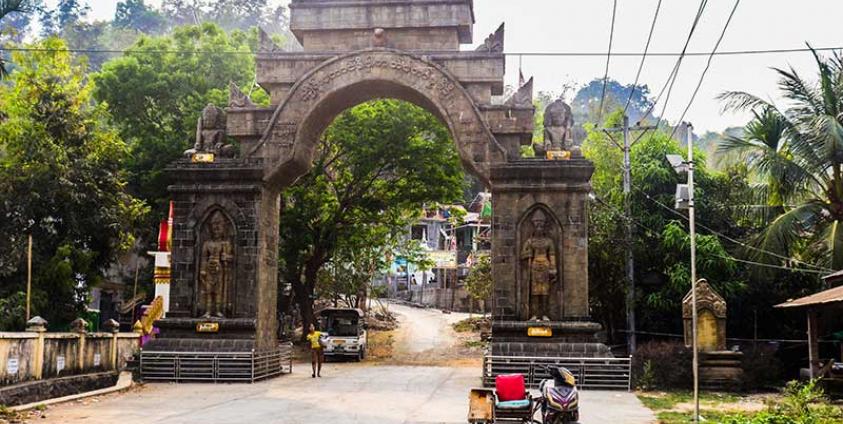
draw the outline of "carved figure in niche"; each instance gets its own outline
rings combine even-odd
[[[185,151],[185,155],[189,157],[196,153],[212,153],[225,157],[233,157],[235,154],[235,147],[229,144],[225,144],[225,137],[226,121],[225,112],[218,107],[212,104],[208,104],[203,110],[202,114],[197,124],[196,142],[193,148]]]
[[[520,256],[524,272],[522,273],[526,278],[526,282],[529,286],[529,304],[531,321],[543,320],[548,321],[549,310],[551,290],[557,279],[557,254],[554,240],[548,235],[547,226],[547,215],[541,210],[536,210],[533,214],[531,220],[533,227],[532,236],[524,241]]]
[[[571,152],[572,156],[581,156],[581,151],[579,145],[574,142],[572,129],[574,125],[574,119],[571,107],[560,98],[546,107],[544,115],[545,137],[544,145],[537,149],[537,154],[542,155],[549,151],[567,151]]]
[[[221,212],[217,211],[211,215],[208,221],[210,239],[203,242],[201,250],[199,274],[200,298],[204,312],[203,318],[216,317],[224,317],[223,309],[227,301],[227,291],[230,286],[233,275],[233,264],[234,258],[233,245],[227,232],[228,221]]]

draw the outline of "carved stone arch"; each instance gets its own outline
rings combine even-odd
[[[368,49],[337,57],[327,61],[303,76],[293,87],[283,102],[276,108],[261,140],[248,155],[263,158],[266,166],[265,179],[275,186],[285,187],[309,170],[321,135],[334,118],[344,110],[366,101],[382,98],[393,98],[410,102],[426,109],[439,118],[449,128],[463,165],[490,187],[490,165],[507,161],[507,151],[498,143],[471,96],[458,80],[442,67],[424,58],[405,52],[386,49]]]
[[[208,218],[214,210],[221,210],[234,225],[236,229],[249,222],[242,210],[235,202],[225,198],[218,197],[213,199],[209,198],[203,199],[196,204],[191,210],[188,216],[187,223],[187,227],[195,229]]]
[[[531,220],[538,211],[542,212],[547,220],[547,235],[553,242],[556,254],[556,264],[557,280],[551,290],[550,307],[553,315],[551,319],[560,320],[565,314],[563,298],[566,292],[563,277],[564,273],[563,250],[563,225],[556,213],[547,205],[543,203],[537,202],[525,210],[518,220],[516,226],[516,253],[520,255],[524,246],[525,241],[532,236],[533,228]],[[524,282],[516,293],[519,315],[524,319],[528,318],[530,307],[529,303],[530,291],[529,280],[519,256],[517,271],[517,279]]]

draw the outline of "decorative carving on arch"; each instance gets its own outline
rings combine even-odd
[[[309,72],[295,84],[283,102],[277,107],[261,140],[247,155],[255,157],[262,157],[267,165],[266,179],[278,186],[286,186],[309,170],[321,134],[337,115],[348,108],[367,101],[380,98],[396,98],[417,104],[437,116],[449,128],[464,166],[488,185],[490,164],[506,162],[506,151],[495,139],[471,96],[459,82],[442,67],[430,61],[406,52],[386,49],[368,49],[329,60]]]
[[[517,237],[518,267],[517,288],[520,319],[542,319],[559,320],[564,316],[562,311],[564,287],[562,268],[562,225],[550,208],[543,204],[538,203],[526,210],[519,220],[516,233]]]

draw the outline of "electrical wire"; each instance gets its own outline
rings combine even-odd
[[[598,114],[597,124],[600,125],[602,121],[602,117],[606,93],[611,59],[615,25],[617,8],[617,0],[613,0],[612,18],[611,19],[609,43],[607,53],[605,71],[603,80],[602,91]]]
[[[258,53],[254,51],[222,51],[167,49],[145,50],[121,49],[101,49],[69,48],[61,49],[26,47],[0,47],[0,52],[54,52],[105,54],[121,54],[125,53],[140,54],[202,54],[225,55],[254,55]],[[737,50],[716,52],[715,56],[731,56],[777,54],[800,53],[811,53],[811,48],[776,48],[771,49]],[[605,57],[607,52],[509,52],[501,53],[505,56],[543,57]],[[711,55],[711,51],[700,52],[646,52],[647,57],[707,56]],[[613,57],[639,57],[646,56],[644,52],[612,52]],[[821,52],[827,51],[838,52],[843,50],[843,46],[837,47],[825,47],[815,48],[814,51]]]
[[[821,275],[828,274],[828,271],[812,269],[798,268],[757,262],[720,255],[707,255],[720,258],[726,260],[732,260],[738,262],[761,267],[771,268],[793,272],[811,273]],[[654,230],[646,225],[631,217],[626,216],[622,211],[605,201],[595,194],[594,199],[611,209],[618,216],[645,230],[646,234],[659,240],[664,239],[659,232]],[[698,224],[698,226],[711,231],[711,230]]]
[[[638,85],[650,46],[662,4],[662,0],[658,0],[654,15],[643,54],[641,59],[631,91],[625,106],[623,114],[626,116],[629,107]]]
[[[742,0],[736,0],[720,35],[712,51],[711,55],[709,55],[707,62],[689,102],[685,108],[681,116],[677,122],[679,123],[683,122],[684,118],[691,107],[695,99],[698,94],[706,75],[710,68],[715,54],[724,38],[724,37],[741,1]],[[670,137],[673,138],[680,125],[676,125],[673,129]]]
[[[682,53],[677,60],[672,77],[668,79],[670,83],[662,107],[662,111],[659,117],[659,122],[656,126],[660,125],[663,120],[673,89],[678,78],[680,68],[686,55]],[[686,52],[692,37],[699,23],[703,13],[709,0],[703,0],[698,11],[694,24],[693,24],[688,37],[682,51]],[[660,100],[657,98],[653,106]]]
[[[770,251],[753,246],[735,239],[710,228],[700,223],[696,223],[697,226],[707,231],[720,238],[750,250],[769,255],[783,260],[790,261],[809,267],[814,268],[820,272],[825,273],[832,273],[834,270],[792,258]],[[681,213],[674,208],[664,204],[651,196],[636,186],[631,187],[655,204],[686,221],[690,220],[687,216]]]

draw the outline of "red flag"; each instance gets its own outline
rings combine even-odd
[[[174,206],[171,200],[169,207],[168,219],[161,220],[159,225],[158,246],[158,250],[164,252],[170,252],[171,250],[174,215]]]
[[[168,251],[169,239],[168,241],[169,231],[169,221],[165,219],[162,219],[159,224],[158,247],[158,251]]]
[[[167,236],[166,249],[167,252],[171,252],[172,242],[172,236],[174,225],[174,202],[170,200],[169,204]]]

